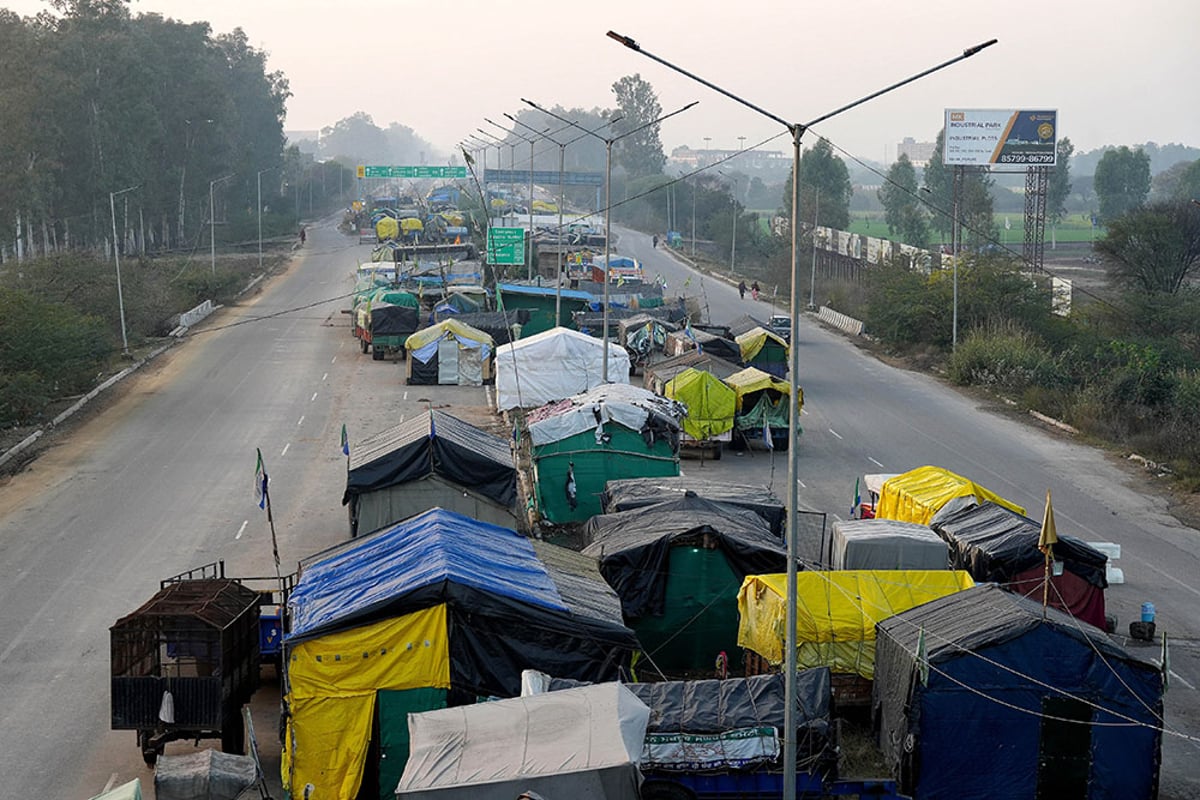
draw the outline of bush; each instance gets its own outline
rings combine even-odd
[[[17,424],[36,419],[44,410],[50,401],[44,380],[34,372],[26,371],[13,374],[0,374],[0,424]]]
[[[961,385],[982,385],[1020,392],[1032,386],[1048,389],[1062,388],[1058,377],[1060,373],[1056,359],[1042,347],[1033,335],[1013,324],[994,325],[971,332],[950,357],[948,367],[949,378]]]

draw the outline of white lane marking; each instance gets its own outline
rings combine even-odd
[[[314,392],[311,398],[310,397],[310,402],[314,402],[318,395],[318,392]]]
[[[485,388],[485,393],[487,400],[487,404],[489,408],[493,406],[492,392],[490,385]]]
[[[802,408],[800,412],[802,416],[803,415],[807,415],[809,412],[805,409]]]
[[[835,521],[842,521],[842,519],[839,514],[834,513],[830,515],[834,518]]]
[[[841,440],[844,438],[836,432],[832,429],[828,429],[830,433],[838,439]]]
[[[874,459],[875,458],[868,457],[869,462],[870,461],[882,469],[884,466],[882,463]]]
[[[798,479],[797,483],[800,488],[807,488],[803,481]]]
[[[334,356],[331,360],[331,364],[334,363],[336,363],[336,356]]]
[[[407,400],[408,398],[408,391],[405,391],[403,394],[403,400]]]
[[[398,423],[403,423],[405,418],[405,414],[401,414],[399,418]]]
[[[235,540],[239,540],[243,534],[248,524],[248,520],[244,520],[235,536]]]
[[[281,453],[281,457],[285,457],[288,450],[290,447],[290,442],[286,444]]]
[[[322,379],[322,381],[326,381],[328,377],[328,373],[324,373]]]
[[[102,795],[110,791],[115,784],[118,777],[118,772],[113,772],[101,793]]]
[[[305,415],[300,415],[302,416],[298,419],[297,426],[301,426],[305,419]]]
[[[1169,674],[1188,688],[1194,690],[1196,687],[1191,684],[1172,669],[1168,669]],[[1149,660],[1161,669],[1161,661],[1157,658],[1151,657]]]

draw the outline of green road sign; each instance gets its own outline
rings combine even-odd
[[[363,166],[359,165],[358,170],[358,177],[365,178],[435,179],[465,179],[467,175],[466,166]]]
[[[487,243],[488,261],[494,265],[523,265],[525,261],[525,232],[523,228],[506,228],[490,227],[488,231]]]

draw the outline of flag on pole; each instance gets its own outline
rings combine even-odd
[[[257,457],[257,462],[255,476],[255,499],[260,509],[265,509],[266,505],[268,484],[269,479],[267,474],[261,453],[261,449],[256,449]]]
[[[854,502],[849,516],[854,519],[861,505],[860,483],[860,479],[856,477],[856,483],[854,493]]]
[[[348,441],[348,436],[346,424],[344,422],[341,429],[341,439],[340,443],[343,454],[348,457],[350,453]]]
[[[1058,542],[1054,517],[1051,502],[1051,494],[1049,488],[1047,491],[1044,515],[1038,546],[1039,550],[1045,555],[1050,556],[1052,546]]]
[[[923,686],[928,686],[929,672],[929,666],[925,633],[923,627],[919,630],[917,646],[917,655],[918,669],[921,682]]]

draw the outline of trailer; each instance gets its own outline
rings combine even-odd
[[[259,687],[261,594],[234,579],[216,577],[164,581],[159,591],[139,609],[117,621],[110,629],[111,659],[111,729],[136,731],[138,745],[147,764],[152,766],[169,742],[184,739],[220,738],[223,751],[243,754],[245,745],[241,708]]]

